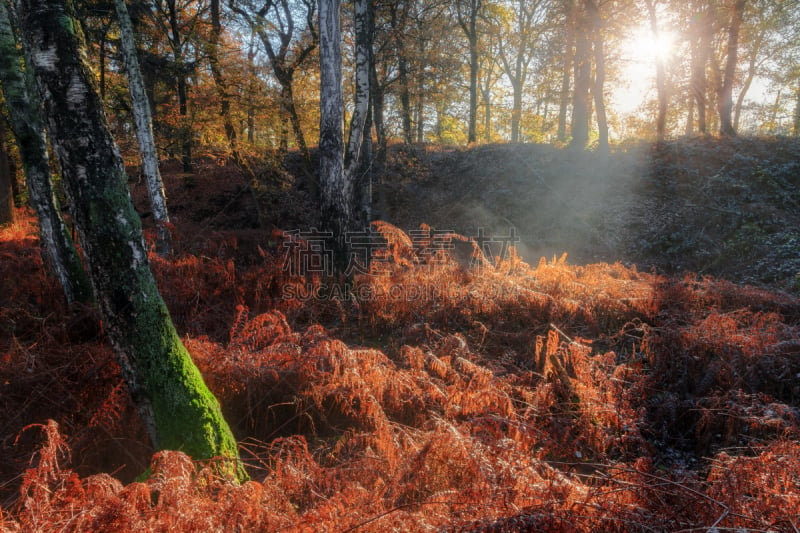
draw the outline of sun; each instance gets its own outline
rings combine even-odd
[[[633,112],[644,102],[655,85],[656,61],[668,61],[673,57],[675,50],[676,37],[674,33],[666,31],[659,32],[657,36],[647,27],[640,27],[620,44],[620,63],[619,82],[612,94],[613,104],[619,112],[625,114]]]

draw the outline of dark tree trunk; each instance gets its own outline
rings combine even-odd
[[[350,256],[347,234],[352,228],[352,212],[353,184],[344,173],[343,162],[343,139],[342,122],[343,116],[342,67],[340,23],[340,0],[319,0],[320,53],[320,140],[319,145],[321,196],[321,223],[323,231],[330,232],[335,271],[342,272],[346,269]]]
[[[30,69],[23,70],[6,2],[0,0],[0,77],[13,132],[18,146],[20,156],[27,179],[30,201],[39,221],[41,242],[50,266],[61,284],[68,304],[75,302],[90,302],[92,298],[90,282],[68,230],[64,223],[52,186],[49,159],[38,103],[34,100],[31,88],[33,83],[32,77],[26,78],[25,74],[30,75]]]
[[[186,67],[182,59],[183,45],[178,20],[178,15],[175,0],[167,0],[169,15],[169,22],[171,33],[170,43],[172,48],[174,59],[177,66],[177,74],[176,78],[179,113],[181,120],[182,158],[183,171],[187,173],[192,172],[192,140],[193,132],[189,124],[188,109],[188,93]]]
[[[412,125],[411,112],[409,82],[408,65],[403,50],[400,50],[400,56],[398,62],[398,83],[400,87],[401,116],[402,118],[403,136],[405,144],[410,145],[412,142]]]
[[[293,71],[282,83],[281,100],[281,104],[292,126],[293,131],[295,135],[295,141],[299,150],[308,162],[310,159],[310,153],[303,133],[301,124],[294,100],[293,93]]]
[[[665,139],[666,129],[667,101],[665,68],[664,61],[661,57],[655,57],[656,69],[656,80],[658,99],[658,110],[656,120],[656,131],[657,141],[661,142]],[[648,12],[650,22],[651,30],[656,40],[658,39],[659,32],[655,1],[653,0],[646,0],[646,5]]]
[[[691,90],[695,101],[698,120],[698,132],[704,136],[707,132],[707,110],[706,112],[707,97],[706,67],[710,53],[713,28],[710,12],[707,10],[698,14],[698,20],[695,30],[697,32],[696,47],[696,51],[693,57],[694,61],[692,69]]]
[[[588,142],[590,110],[589,91],[591,84],[591,48],[588,34],[589,28],[585,13],[576,13],[575,38],[574,77],[574,85],[572,119],[571,123],[572,139],[570,145],[573,149],[584,150]]]
[[[592,0],[586,0],[586,6],[592,27],[592,38],[594,47],[595,77],[593,91],[598,131],[598,151],[602,153],[608,153],[609,149],[609,137],[605,103],[604,97],[605,71],[605,60],[604,45],[602,33],[603,23],[599,9],[596,3]]]
[[[478,57],[478,42],[477,21],[482,9],[482,0],[457,0],[456,6],[459,24],[468,40],[469,52],[469,99],[468,122],[468,142],[473,144],[476,140],[476,132],[478,89],[478,70],[479,66]],[[465,5],[465,10],[461,7]]]
[[[798,86],[795,91],[795,109],[794,114],[793,135],[796,137],[800,136],[800,82],[798,82]]]
[[[14,198],[12,184],[13,176],[12,178],[6,146],[6,136],[3,117],[0,117],[0,226],[15,223]]]
[[[152,274],[139,220],[129,196],[124,166],[118,149],[109,131],[98,94],[94,90],[91,69],[84,61],[82,36],[63,3],[43,0],[20,0],[21,25],[44,106],[48,129],[79,232],[104,328],[115,350],[122,374],[157,449],[181,449],[197,460],[223,456],[231,461],[220,467],[228,474],[244,480],[247,476],[239,462],[236,443],[215,398],[207,388],[176,332]]]
[[[733,102],[732,96],[733,86],[737,63],[739,34],[746,0],[735,0],[733,6],[730,25],[728,34],[727,55],[726,64],[723,78],[719,86],[718,99],[718,106],[720,121],[720,134],[726,136],[732,136],[736,135],[732,120]]]
[[[568,0],[566,3],[566,24],[565,41],[559,107],[558,123],[557,130],[557,139],[561,142],[566,142],[567,138],[567,112],[570,96],[570,85],[572,65],[574,54],[575,30],[575,18],[576,16],[574,0]]]

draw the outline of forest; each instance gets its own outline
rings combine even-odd
[[[800,0],[0,0],[0,532],[254,531],[633,532],[800,531]]]

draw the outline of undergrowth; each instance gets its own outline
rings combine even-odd
[[[213,466],[193,464],[182,452],[151,452],[92,309],[66,310],[58,298],[58,286],[44,270],[30,223],[0,234],[0,325],[2,329],[0,529],[7,531],[572,531],[676,531],[702,528],[795,531],[800,524],[800,447],[797,443],[800,360],[800,302],[791,296],[706,278],[671,279],[614,264],[570,266],[564,256],[529,265],[514,253],[492,260],[476,251],[468,261],[452,259],[447,249],[430,251],[387,223],[375,225],[387,243],[369,269],[342,286],[338,298],[300,297],[337,281],[289,275],[277,244],[273,250],[259,248],[260,261],[236,264],[237,239],[223,236],[168,260],[151,256],[162,291],[184,340],[240,441],[242,455],[253,480],[239,486],[215,477]],[[150,464],[153,474],[144,483],[132,480]]]

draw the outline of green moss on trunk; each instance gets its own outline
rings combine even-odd
[[[74,216],[84,249],[90,276],[106,331],[114,346],[127,385],[157,448],[183,450],[195,459],[228,458],[231,462],[222,471],[243,480],[247,477],[239,461],[235,439],[223,417],[217,400],[204,384],[202,377],[176,333],[151,271],[139,218],[130,199],[124,167],[119,151],[109,131],[90,68],[82,61],[82,42],[79,26],[65,23],[68,13],[63,2],[40,0],[20,0],[21,22],[28,44],[54,150],[61,168],[66,192],[74,207]]]

